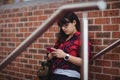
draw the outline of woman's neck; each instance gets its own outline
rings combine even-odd
[[[73,35],[78,31],[75,31],[71,34],[70,34],[66,40],[67,42],[71,37],[72,39]]]

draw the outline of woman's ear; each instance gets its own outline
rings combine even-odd
[[[73,24],[76,25],[76,20],[73,20]]]

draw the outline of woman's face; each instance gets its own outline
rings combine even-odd
[[[75,26],[76,22],[75,19],[72,23],[68,23],[62,26],[62,28],[63,32],[67,35],[71,35],[75,33],[77,31]]]

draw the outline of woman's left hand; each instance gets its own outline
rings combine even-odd
[[[50,53],[54,54],[55,57],[59,58],[63,58],[67,55],[66,54],[63,50],[59,49],[52,48],[54,51]]]

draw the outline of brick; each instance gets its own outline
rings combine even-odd
[[[29,6],[28,10],[33,11],[33,10],[37,10],[37,6]]]
[[[110,18],[96,18],[95,20],[95,24],[110,24]]]
[[[4,20],[0,20],[0,23],[4,23]]]
[[[120,62],[116,61],[112,61],[112,67],[119,68],[120,68]]]
[[[23,67],[23,64],[21,63],[16,63],[16,66],[19,67]]]
[[[12,9],[12,12],[19,12],[19,8],[14,8],[16,9]]]
[[[80,18],[84,17],[82,15],[84,14],[81,12],[77,12],[76,15]]]
[[[44,50],[38,50],[38,53],[41,54],[46,54],[46,47],[44,47]]]
[[[51,3],[49,6],[49,8],[54,8],[62,6],[62,4],[60,3]]]
[[[12,80],[12,77],[10,75],[6,75],[5,78],[7,80]]]
[[[2,78],[6,77],[2,74],[0,74],[0,78],[2,80],[1,78]]]
[[[25,64],[24,67],[30,69],[32,69],[33,68],[31,64]]]
[[[89,31],[101,31],[101,25],[90,25],[89,27]]]
[[[95,74],[95,79],[98,80],[111,80],[111,75],[103,74]]]
[[[8,44],[4,43],[1,43],[1,46],[6,46]]]
[[[8,70],[12,70],[12,67],[11,66],[7,66],[6,69]]]
[[[3,13],[11,13],[11,9],[7,9],[3,11],[5,12]]]
[[[7,14],[0,14],[0,19],[3,19],[8,17]]]
[[[20,21],[25,22],[23,21],[28,21],[28,19],[26,18],[21,18]]]
[[[54,32],[58,32],[59,30],[60,29],[56,26],[51,26],[49,29],[49,31]]]
[[[28,32],[27,28],[20,28],[20,32]]]
[[[31,22],[27,22],[23,25],[25,25],[25,27],[30,27],[34,24]]]
[[[8,46],[11,47],[15,47],[15,43],[8,43]]]
[[[89,11],[98,10],[98,8],[94,6],[92,7],[86,7],[78,9],[81,11]]]
[[[8,27],[15,27],[15,24],[14,23],[10,23],[9,25],[8,23]]]
[[[117,9],[118,8],[119,10],[120,6],[120,2],[116,2],[112,4],[112,9]]]
[[[38,5],[38,9],[41,10],[39,9],[44,9],[49,8],[49,4],[40,4],[42,5]]]
[[[19,33],[15,35],[17,36],[15,37],[23,37],[23,33]]]
[[[53,14],[54,12],[54,10],[52,9],[48,9],[44,10],[44,12],[45,16],[47,14]]]
[[[25,25],[22,23],[16,23],[16,27],[23,27]]]
[[[10,23],[11,21],[11,19],[5,19],[4,23],[5,22],[6,23]]]
[[[26,73],[25,78],[27,80],[28,79],[33,80],[33,79],[32,75],[27,75]]]
[[[19,19],[18,18],[14,18],[13,17],[12,22],[19,22]]]
[[[29,60],[29,64],[37,64],[37,61],[35,60]]]
[[[112,80],[120,80],[120,76],[112,76]]]
[[[23,17],[23,13],[16,13],[16,17]]]
[[[32,16],[33,14],[33,12],[25,12],[22,14],[26,17],[27,16]]]
[[[112,2],[114,1],[112,0],[108,0],[105,1]],[[120,1],[118,0],[114,0],[115,1]]]
[[[37,70],[42,66],[40,65],[34,65],[34,69]]]
[[[119,69],[111,68],[103,68],[103,73],[115,75],[119,75]]]
[[[45,20],[49,17],[44,15],[42,16],[38,16],[38,20],[43,21],[41,20]]]
[[[90,73],[90,71],[88,75],[89,80],[93,80],[94,78],[94,73]]]
[[[107,5],[106,9],[111,9],[111,4],[109,3],[107,3]],[[107,1],[108,0],[106,0],[106,1]],[[110,1],[111,0],[109,0],[109,1]]]
[[[44,33],[44,37],[54,37],[54,34],[52,33]]]
[[[116,61],[120,59],[119,54],[105,54],[103,58],[109,60],[116,60]]]
[[[102,12],[96,11],[95,12],[91,11],[93,12],[88,12],[88,17],[102,17]]]
[[[112,18],[111,20],[113,25],[114,24],[119,24],[120,22],[120,17],[115,17],[117,18]]]
[[[25,54],[25,58],[30,58],[28,59],[32,58],[32,54]]]
[[[120,38],[120,32],[113,32],[112,34],[112,38]]]
[[[24,75],[20,73],[16,73],[16,77],[22,78],[20,77],[22,77],[23,79]],[[17,78],[17,80],[18,80],[18,79]]]
[[[12,48],[7,47],[7,49],[5,46],[4,50],[7,51],[8,51],[9,55],[10,53],[12,49]]]
[[[49,39],[49,43],[53,43],[53,45],[56,41],[56,39]]]
[[[38,49],[43,47],[39,44],[34,44],[34,48],[38,48]]]
[[[89,67],[90,72],[95,72],[102,73],[102,67],[92,66]]]
[[[104,31],[118,31],[119,29],[119,25],[104,25],[103,28]]]
[[[41,22],[34,22],[33,25],[35,26],[39,26],[43,23]]]
[[[102,40],[100,39],[90,39],[93,46],[94,45],[102,45]]]
[[[37,53],[37,50],[35,49],[29,49],[29,52],[32,53]]]
[[[29,17],[29,21],[37,21],[37,17]]]
[[[35,60],[36,59],[43,60],[43,56],[39,55],[34,55]]]
[[[13,38],[14,36],[13,35],[15,35],[14,33],[16,32],[20,32],[19,31],[18,27],[17,29],[12,29],[12,32],[15,32],[10,34],[12,34],[12,35]]]
[[[116,47],[111,51],[114,53],[120,53],[120,47],[118,47],[120,46]]]
[[[28,7],[22,7],[21,9],[20,7],[20,12],[28,11]]]
[[[119,16],[119,10],[107,10],[109,11],[104,11],[103,14],[103,16],[110,16],[108,17],[115,16]]]
[[[24,63],[28,63],[28,59],[21,59],[20,62]]]
[[[44,13],[44,11],[42,10],[36,10],[38,11],[34,11],[34,15],[43,15]]]
[[[112,44],[115,40],[111,39],[104,39],[103,42],[104,45],[108,45]]]
[[[9,14],[8,13],[8,17],[12,18],[15,17],[15,14],[13,13]]]
[[[19,72],[19,68],[17,67],[12,67],[12,71]]]
[[[21,68],[20,71],[20,72],[28,74],[26,73],[29,73],[29,70],[25,68]]]
[[[44,38],[40,38],[38,41],[38,42],[43,43],[49,42],[48,41],[48,39]]]
[[[110,38],[110,32],[97,32],[96,34],[96,38]]]
[[[3,25],[0,26],[2,27],[7,27],[7,24],[3,24]]]
[[[95,63],[95,65],[100,66],[109,66],[110,68],[111,62],[110,61],[100,60],[96,60]]]
[[[88,36],[89,34],[89,38],[91,38],[91,39],[95,37],[95,33],[93,32],[89,32]]]
[[[28,31],[31,32],[33,32],[37,29],[32,27],[31,28],[30,27]]]
[[[88,24],[94,24],[94,20],[92,19],[88,19]]]

